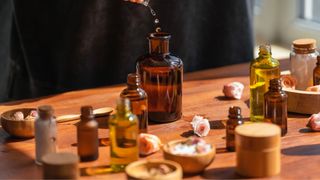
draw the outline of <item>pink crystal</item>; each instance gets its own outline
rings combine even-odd
[[[237,99],[241,99],[242,93],[243,93],[244,85],[242,83],[238,82],[233,82],[226,84],[223,88],[223,92],[226,97]]]
[[[317,114],[313,114],[309,117],[308,121],[309,120],[306,126],[310,128],[311,128],[312,131],[320,131],[320,112]]]
[[[207,136],[210,130],[210,125],[208,119],[206,119],[201,116],[195,115],[191,123],[194,133],[200,137]]]

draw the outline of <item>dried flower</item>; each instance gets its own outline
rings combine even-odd
[[[241,99],[242,93],[243,93],[244,85],[242,83],[238,82],[233,82],[226,84],[223,88],[223,92],[226,97],[228,97],[236,99]]]
[[[141,133],[139,136],[139,144],[140,142],[139,148],[139,152],[140,154],[146,156],[144,155],[149,155],[160,150],[160,148],[162,144],[160,140],[157,136],[151,134]]]
[[[296,83],[297,82],[295,78],[294,78],[290,75],[282,75],[281,78],[281,86],[284,88],[291,89],[295,89]]]
[[[210,130],[210,125],[208,119],[205,119],[201,116],[195,115],[191,123],[194,133],[200,137],[207,136]]]
[[[320,112],[317,114],[313,114],[309,117],[308,121],[309,120],[306,126],[310,128],[311,128],[312,131],[320,131]]]

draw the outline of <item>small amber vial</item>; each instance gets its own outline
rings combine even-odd
[[[313,85],[316,86],[316,85],[320,85],[320,56],[317,56],[317,61],[315,69],[314,67],[313,76]]]
[[[242,119],[241,112],[241,108],[236,106],[233,106],[229,108],[229,119],[227,120],[226,133],[226,147],[228,151],[235,151],[235,128],[239,125],[244,124],[243,117]]]
[[[141,88],[141,84],[140,77],[138,74],[134,73],[129,73],[127,79],[127,88],[122,91],[120,95],[121,98],[127,98],[130,100],[131,108],[132,113],[136,115],[138,117],[139,121],[139,132],[142,133],[147,133],[148,123],[148,106],[147,95],[145,91]]]
[[[99,151],[98,128],[98,124],[96,120],[94,119],[93,110],[91,106],[84,106],[82,107],[81,108],[81,120],[77,126],[77,136],[78,150],[78,154],[80,158],[81,161],[92,161],[97,159],[99,155]]]
[[[281,129],[281,136],[284,136],[287,132],[287,95],[282,89],[281,84],[281,80],[278,78],[270,80],[270,82],[269,91],[264,95],[265,101],[265,114],[264,112],[266,122],[270,122],[274,124],[277,124]]]

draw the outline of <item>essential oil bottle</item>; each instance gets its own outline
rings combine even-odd
[[[243,117],[242,119],[241,112],[241,108],[237,106],[233,106],[229,108],[229,114],[228,118],[226,125],[227,123],[226,130],[226,147],[228,151],[235,151],[235,128],[239,125],[240,125],[244,124]]]
[[[273,58],[272,59],[271,46],[269,45],[261,45],[259,49],[259,57],[253,60],[250,65],[250,120],[256,122],[260,122],[264,120],[264,94],[268,91],[270,79],[280,78],[280,74],[279,61]]]
[[[265,101],[265,121],[270,122],[277,125],[281,128],[281,135],[284,136],[287,132],[287,97],[286,93],[282,90],[281,84],[281,80],[277,78],[278,79],[274,79],[270,80],[270,84],[269,91],[264,95]]]
[[[171,55],[169,51],[169,44],[170,34],[162,32],[155,33],[151,33],[148,38],[149,40],[149,53],[141,57],[137,60],[137,72],[141,75],[142,87],[146,92],[148,96],[148,110],[149,120],[156,122],[162,123],[171,122],[180,119],[182,114],[182,93],[183,71],[183,64],[180,58]]]
[[[130,100],[132,112],[138,117],[139,121],[139,127],[140,133],[147,133],[148,123],[148,106],[147,95],[145,91],[141,88],[141,83],[139,74],[133,73],[129,73],[127,79],[127,88],[122,91],[120,95],[121,98],[127,98]]]
[[[315,69],[314,67],[313,76],[313,85],[316,86],[316,85],[320,85],[320,56],[317,56],[317,61]]]
[[[81,120],[77,126],[77,136],[78,150],[78,154],[80,158],[81,161],[92,161],[97,159],[99,155],[99,150],[98,129],[98,125],[97,121],[95,121],[93,113],[93,108],[90,106],[82,106],[81,109],[81,116],[80,118]]]
[[[112,170],[116,172],[123,171],[126,165],[134,161],[137,161],[139,157],[139,146],[138,142],[139,130],[139,122],[137,117],[131,112],[130,105],[130,100],[126,98],[120,98],[117,102],[116,114],[109,120],[110,144],[110,155],[111,157],[110,162]]]

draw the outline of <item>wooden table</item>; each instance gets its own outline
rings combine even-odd
[[[248,76],[248,64],[246,63],[191,73],[185,75],[185,79],[183,87],[183,117],[179,120],[175,122],[166,124],[153,124],[149,126],[149,132],[158,135],[164,144],[171,140],[186,137],[192,135],[191,128],[189,123],[195,114],[200,114],[208,117],[213,125],[215,121],[226,120],[228,108],[233,105],[242,107],[244,117],[248,117],[249,113],[248,103],[249,99]],[[311,133],[305,127],[307,120],[307,116],[295,114],[289,114],[288,127],[288,134],[282,138],[282,169],[281,174],[275,178],[316,178],[320,177],[319,173],[320,157],[320,133]],[[24,107],[35,107],[45,104],[49,104],[53,106],[57,115],[70,114],[79,113],[80,106],[89,104],[96,108],[107,106],[115,107],[115,100],[125,85],[117,85],[108,87],[69,92],[36,99],[5,103],[0,105],[0,112],[15,108]],[[10,138],[1,128],[0,133],[0,167],[1,171],[0,176],[1,179],[10,178],[41,178],[42,174],[41,167],[34,164],[34,139],[25,140],[21,140]],[[186,179],[239,178],[235,173],[235,153],[225,152],[225,129],[218,129],[212,128],[208,136],[203,139],[211,143],[216,145],[218,153],[214,161],[202,174],[194,176],[187,176]],[[82,178],[89,178],[126,179],[125,173],[110,173],[108,168],[109,160],[108,129],[103,127],[99,129],[99,137],[102,143],[99,149],[100,156],[97,161],[80,164]],[[76,132],[75,125],[76,121],[62,123],[58,125],[58,151],[77,152],[76,145]],[[222,88],[224,84],[233,81],[238,81],[244,83],[245,87],[244,95],[241,100],[229,100],[223,97]],[[162,151],[147,157],[151,159],[162,158]],[[92,176],[86,175],[91,172],[100,172],[104,174]],[[288,67],[288,61],[281,61],[283,68]],[[107,121],[105,118],[101,121]]]

